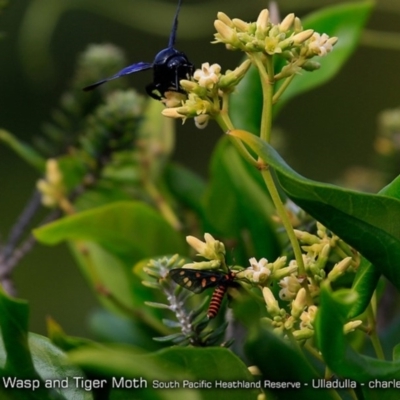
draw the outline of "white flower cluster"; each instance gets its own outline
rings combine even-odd
[[[207,124],[210,117],[215,116],[220,112],[220,101],[224,94],[232,92],[236,86],[244,76],[251,64],[250,60],[246,60],[238,67],[233,71],[227,70],[225,74],[221,74],[221,66],[217,64],[202,63],[201,69],[197,69],[194,74],[192,81],[184,80],[180,82],[182,88],[186,91],[187,95],[175,92],[166,92],[163,102],[168,107],[162,111],[163,116],[174,118],[181,118],[184,123],[187,118],[194,118],[197,128],[204,128]]]

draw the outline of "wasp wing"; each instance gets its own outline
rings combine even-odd
[[[90,85],[82,89],[85,91],[89,91],[94,89],[102,84],[107,82],[121,77],[127,75],[137,72],[145,70],[150,69],[153,67],[153,63],[140,62],[135,64],[134,64],[124,68],[114,75],[108,78],[102,80]]]
[[[181,3],[183,1],[179,0],[176,12],[174,18],[172,29],[170,35],[168,47],[170,48],[174,47],[175,44],[176,34],[178,26],[178,16],[180,11]]]
[[[171,269],[169,272],[170,277],[178,284],[187,289],[197,294],[202,292],[206,289],[212,287],[231,281],[231,277],[228,275],[220,272],[206,271],[194,269],[182,268],[177,268],[175,269]]]

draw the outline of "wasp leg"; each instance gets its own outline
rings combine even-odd
[[[147,94],[154,99],[157,100],[161,101],[162,100],[162,96],[154,92],[158,88],[152,83],[150,84],[148,84],[145,89],[146,89]]]

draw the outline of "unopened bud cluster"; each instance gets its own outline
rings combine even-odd
[[[272,23],[269,17],[269,11],[265,9],[261,11],[256,22],[251,23],[247,23],[239,19],[231,19],[225,14],[221,12],[217,15],[218,19],[215,21],[214,25],[217,31],[215,35],[215,42],[224,43],[229,50],[240,50],[249,54],[256,53],[262,53],[268,56],[277,54],[287,60],[287,64],[275,76],[275,80],[290,76],[297,73],[302,69],[312,71],[319,68],[319,63],[310,60],[316,56],[323,56],[329,53],[338,40],[335,36],[331,38],[324,33],[320,34],[310,29],[304,30],[301,23],[300,19],[292,13],[287,15],[280,24],[276,24]]]
[[[326,280],[333,282],[346,273],[354,272],[359,263],[358,254],[354,254],[351,248],[338,237],[330,232],[318,222],[316,235],[303,231],[295,230],[296,235],[302,244],[302,248],[305,253],[302,255],[306,276],[300,276],[296,260],[287,261],[287,257],[280,257],[272,263],[263,258],[257,261],[254,257],[250,259],[250,266],[236,274],[236,279],[241,279],[261,288],[269,317],[266,319],[277,333],[285,335],[289,330],[294,338],[300,341],[306,340],[314,335],[314,320],[318,307],[318,299],[321,283]],[[361,321],[351,321],[343,327],[346,334],[361,324]],[[274,285],[281,289],[271,290]]]
[[[328,274],[328,278],[331,282],[335,280],[346,272],[354,272],[357,268],[360,261],[358,253],[354,252],[351,247],[344,242],[337,236],[328,230],[321,224],[317,222],[317,231],[315,235],[308,232],[298,230],[294,230],[296,236],[302,245],[302,249],[306,254],[306,268],[307,274],[313,281],[318,282],[326,277],[325,267],[328,261],[335,264],[333,268]]]
[[[186,240],[189,245],[198,253],[196,254],[210,261],[204,261],[184,264],[183,268],[199,269],[200,270],[218,269],[225,266],[225,253],[226,255],[225,247],[223,243],[217,240],[209,233],[205,233],[204,237],[205,241],[204,242],[192,236],[187,236]]]

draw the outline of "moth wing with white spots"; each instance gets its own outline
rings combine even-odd
[[[232,278],[230,275],[219,272],[207,271],[194,269],[184,268],[177,268],[175,269],[171,269],[169,272],[170,277],[178,284],[187,289],[197,294],[202,292],[208,288],[214,287],[221,284],[223,285],[231,282]]]

